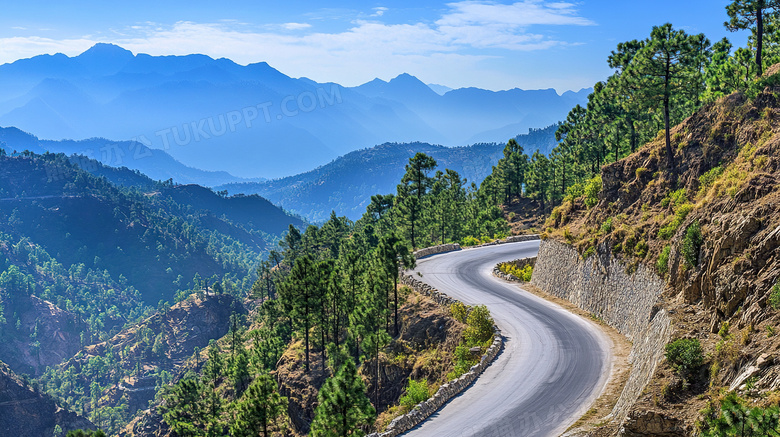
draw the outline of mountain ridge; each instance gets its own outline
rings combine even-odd
[[[80,140],[96,137],[123,140],[138,138],[151,149],[162,149],[185,165],[206,170],[224,170],[240,177],[279,177],[299,173],[370,144],[417,141],[463,147],[476,139],[504,142],[507,125],[517,132],[548,125],[563,118],[573,104],[585,102],[581,95],[519,90],[498,91],[459,89],[440,95],[413,76],[405,73],[389,81],[374,81],[355,87],[291,78],[263,61],[243,66],[225,58],[214,59],[205,55],[167,56],[135,55],[117,45],[99,44],[77,56],[43,55],[0,65],[0,125],[17,127],[43,138]]]

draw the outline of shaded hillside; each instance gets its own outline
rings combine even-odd
[[[170,198],[179,204],[192,206],[193,210],[207,210],[217,217],[225,217],[233,223],[245,226],[249,229],[261,231],[268,234],[280,235],[288,229],[289,225],[300,227],[304,225],[303,221],[287,214],[264,198],[257,195],[237,195],[229,197],[218,194],[209,189],[196,185],[183,185],[162,190],[161,194]]]
[[[699,339],[703,347],[704,365],[685,373],[676,370],[668,360],[661,365],[630,416],[638,434],[651,425],[658,433],[692,429],[710,426],[701,412],[719,411],[725,391],[732,390],[749,400],[751,406],[767,407],[776,404],[780,369],[773,355],[780,345],[774,333],[780,321],[780,172],[780,88],[772,88],[778,77],[765,80],[770,86],[751,99],[738,92],[705,106],[671,131],[675,166],[668,170],[663,140],[660,136],[626,158],[602,168],[601,177],[589,183],[602,187],[596,197],[593,190],[572,189],[570,195],[548,220],[548,235],[574,244],[586,259],[597,245],[605,245],[631,265],[643,263],[652,267],[667,281],[664,306],[673,319],[673,338]]]
[[[238,176],[277,178],[305,171],[371,143],[421,141],[459,146],[480,142],[504,141],[520,132],[558,122],[576,104],[583,104],[588,91],[558,95],[553,89],[492,91],[473,88],[453,90],[439,96],[412,75],[404,74],[388,82],[377,80],[356,88],[289,77],[263,62],[241,66],[227,59],[215,59],[202,55],[174,56],[136,55],[115,45],[98,44],[78,56],[42,55],[0,66],[0,124],[19,128],[51,140],[103,137],[113,140],[139,139],[143,144],[165,151],[186,165],[208,170],[222,170]],[[143,164],[142,172],[161,179],[152,164]],[[176,180],[183,183],[213,184],[205,179]],[[51,144],[58,146],[84,148],[87,144]],[[162,157],[146,159],[168,165]],[[128,142],[125,159],[130,157]]]
[[[72,412],[62,408],[52,399],[32,388],[0,362],[0,435],[7,436],[48,436],[55,435],[55,427],[59,426],[59,429],[63,432],[79,429],[95,429],[95,426],[86,419]]]
[[[225,198],[206,188],[157,183],[136,172],[106,167],[93,162],[80,162],[78,167],[62,155],[29,155],[13,158],[0,156],[0,324],[0,360],[6,361],[15,371],[38,375],[48,366],[56,366],[82,346],[111,336],[128,324],[147,314],[151,305],[184,297],[193,290],[219,282],[224,289],[235,293],[252,285],[256,264],[291,224],[302,225],[300,220],[289,216],[258,196]],[[108,179],[129,182],[134,188],[123,188],[112,184]],[[81,164],[88,164],[98,178],[81,169]]]
[[[155,302],[161,298],[170,299],[176,288],[173,282],[179,274],[188,280],[200,271],[201,276],[223,275],[231,271],[244,271],[245,267],[239,264],[223,264],[220,255],[202,235],[189,231],[188,226],[199,226],[197,217],[186,218],[175,204],[157,203],[154,195],[123,191],[102,179],[95,178],[79,169],[56,161],[55,157],[35,158],[4,158],[0,169],[0,187],[3,199],[0,203],[0,214],[4,219],[1,227],[4,232],[26,236],[41,246],[53,257],[66,266],[79,265],[95,268],[104,268],[116,279],[122,274],[132,286],[137,288],[148,302]]]
[[[206,171],[184,165],[163,150],[150,148],[136,141],[113,141],[102,138],[92,138],[79,141],[65,140],[61,141],[41,140],[33,135],[13,127],[0,128],[0,146],[10,155],[14,150],[20,152],[27,150],[37,153],[49,152],[76,155],[97,161],[107,167],[126,167],[132,170],[137,170],[155,180],[163,181],[171,179],[176,183],[185,184],[197,184],[205,186],[213,186],[233,182],[249,182],[254,180],[239,178],[222,171]]]
[[[244,183],[224,185],[216,188],[231,193],[256,193],[285,208],[315,222],[326,220],[332,211],[355,220],[364,213],[372,195],[392,193],[403,175],[409,159],[420,151],[434,158],[441,168],[455,170],[470,183],[478,184],[491,173],[493,167],[503,155],[504,144],[477,144],[466,147],[451,148],[423,143],[398,144],[388,143],[347,154],[326,165],[303,174],[260,183]],[[554,136],[556,125],[544,129],[532,130],[529,134],[516,136],[517,141],[525,147],[528,154],[538,149],[549,151],[556,143]]]

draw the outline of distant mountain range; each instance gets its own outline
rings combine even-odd
[[[278,177],[299,173],[369,144],[419,141],[457,146],[481,142],[502,142],[532,127],[541,127],[562,120],[573,105],[585,102],[590,89],[558,95],[553,89],[529,91],[517,89],[497,92],[473,88],[451,89],[427,85],[407,73],[387,82],[377,79],[354,88],[288,77],[264,62],[242,66],[224,58],[215,59],[202,55],[174,56],[135,55],[115,45],[98,44],[78,56],[42,55],[0,66],[0,125],[17,127],[49,140],[103,138],[114,140],[130,140],[162,150],[188,167],[225,171],[241,177]]]
[[[503,155],[504,143],[485,143],[453,148],[417,142],[413,143],[389,143],[349,153],[321,167],[298,175],[257,183],[233,183],[214,188],[220,190],[226,190],[231,194],[258,194],[274,203],[311,221],[316,222],[326,221],[332,211],[355,220],[364,213],[372,195],[394,193],[398,182],[403,176],[408,159],[418,152],[423,152],[435,158],[441,171],[446,168],[454,170],[471,182],[478,184],[491,172],[493,167]],[[533,129],[528,134],[515,136],[517,140],[529,155],[538,150],[547,155],[557,143],[555,139],[557,124],[541,129]]]
[[[224,171],[205,171],[184,165],[163,150],[153,149],[134,141],[113,141],[102,138],[92,138],[78,141],[68,140],[57,141],[41,140],[37,137],[14,127],[4,128],[0,126],[0,147],[10,154],[14,151],[21,152],[25,150],[40,154],[45,152],[62,153],[70,156],[74,154],[97,161],[106,166],[117,167],[126,167],[132,170],[136,170],[153,179],[163,181],[170,179],[179,184],[196,184],[208,187],[235,182],[261,182],[264,178],[254,178],[250,179],[236,177]]]

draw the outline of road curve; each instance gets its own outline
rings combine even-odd
[[[431,256],[418,260],[415,277],[445,293],[469,305],[486,304],[501,330],[505,340],[504,349],[473,385],[465,390],[428,419],[403,435],[408,437],[497,436],[558,436],[584,414],[606,384],[611,370],[611,341],[595,324],[571,313],[554,304],[522,290],[517,285],[494,277],[490,271],[498,262],[533,256],[538,252],[539,241],[531,241],[464,250]]]

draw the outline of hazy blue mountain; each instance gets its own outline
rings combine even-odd
[[[66,140],[61,141],[41,140],[37,137],[14,127],[4,128],[0,127],[0,146],[8,152],[28,150],[37,153],[49,152],[70,155],[76,154],[99,162],[104,165],[114,167],[126,167],[132,170],[137,170],[155,180],[164,181],[170,179],[179,184],[197,184],[209,187],[234,182],[262,182],[262,178],[249,179],[236,177],[224,171],[206,171],[186,166],[175,159],[163,150],[153,149],[134,141],[113,141],[102,138],[92,138],[80,141]]]
[[[470,182],[480,183],[491,172],[493,167],[503,155],[504,144],[498,143],[477,144],[464,147],[446,147],[417,142],[413,143],[389,143],[349,153],[328,164],[298,175],[257,183],[233,183],[214,188],[220,190],[226,190],[231,194],[258,194],[274,203],[311,221],[318,222],[326,220],[332,210],[355,220],[362,215],[372,195],[394,193],[398,182],[404,174],[408,159],[418,152],[423,152],[435,158],[440,169],[448,168],[457,171]],[[537,149],[547,154],[557,143],[554,136],[557,124],[543,129],[535,129],[524,135],[515,137],[530,156]]]
[[[450,91],[454,89],[443,85],[430,83],[426,85],[433,90],[435,92],[440,95],[444,95],[445,93]]]
[[[525,91],[517,89],[496,92],[472,88],[453,90],[441,95],[414,77],[405,73],[387,82],[378,79],[354,88],[289,77],[263,62],[241,66],[228,59],[214,59],[204,55],[170,56],[135,55],[119,46],[99,44],[77,56],[42,55],[0,66],[0,125],[14,126],[49,140],[71,139],[76,140],[100,137],[118,141],[134,140],[163,151],[187,166],[208,170],[222,170],[241,177],[279,177],[304,171],[369,144],[419,141],[457,146],[473,143],[475,139],[501,142],[529,128],[545,126],[563,119],[573,104],[584,102],[586,94],[570,92],[560,96],[552,90]]]

